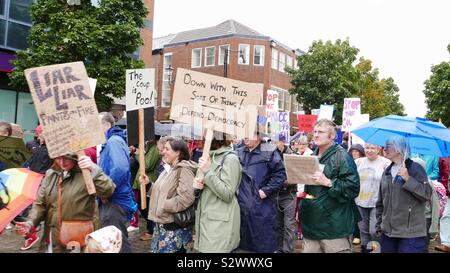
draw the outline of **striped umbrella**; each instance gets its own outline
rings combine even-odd
[[[24,168],[12,168],[0,172],[0,231],[1,231],[18,215],[27,207],[32,204],[37,197],[37,192],[41,181],[43,177],[43,175]]]

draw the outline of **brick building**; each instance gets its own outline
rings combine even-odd
[[[206,28],[182,32],[154,39],[153,44],[153,53],[150,67],[156,68],[156,87],[158,91],[156,119],[162,122],[169,121],[169,116],[176,69],[184,68],[243,81],[264,84],[264,99],[268,89],[279,92],[279,111],[290,111],[291,127],[297,127],[297,120],[296,113],[300,109],[295,97],[287,93],[291,87],[289,75],[284,71],[285,66],[296,67],[296,56],[304,52],[292,49],[275,40],[233,20],[229,20],[215,26]],[[227,54],[227,62],[224,61]]]

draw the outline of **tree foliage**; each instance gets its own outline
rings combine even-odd
[[[361,112],[370,114],[371,119],[377,118],[391,114],[404,115],[404,106],[399,101],[399,89],[392,78],[384,79],[379,80],[379,73],[378,69],[372,69],[372,63],[369,59],[360,58],[360,62],[356,66],[359,76],[360,87],[359,88],[359,94],[355,94],[356,96],[361,98]]]
[[[297,96],[302,104],[304,110],[308,113],[313,109],[320,108],[321,104],[335,105],[336,110],[335,119],[338,124],[342,121],[342,111],[344,98],[357,97],[361,97],[362,107],[362,113],[369,113],[371,118],[374,118],[391,114],[396,114],[403,115],[404,107],[399,101],[398,88],[395,84],[393,78],[383,79],[379,79],[379,73],[378,69],[373,69],[371,61],[360,57],[359,63],[354,65],[360,50],[350,45],[348,40],[342,41],[337,39],[335,43],[318,41],[314,42],[307,53],[298,57],[298,69],[286,69],[292,78],[291,82],[293,86],[289,91]]]
[[[356,59],[359,50],[349,44],[348,40],[344,41],[338,40],[334,43],[330,41],[325,42],[321,41],[314,41],[306,54],[297,57],[299,69],[286,69],[292,78],[291,83],[295,86],[288,91],[292,94],[296,94],[299,98],[304,110],[308,113],[313,109],[319,109],[321,104],[335,105],[336,109],[336,121],[342,120],[342,111],[344,98],[350,97],[358,91],[358,75],[353,63]]]
[[[440,64],[432,66],[431,70],[432,74],[431,74],[430,78],[425,81],[425,88],[424,92],[428,109],[427,114],[427,118],[438,121],[440,119],[448,128],[450,125],[450,61],[445,62],[441,62]],[[448,48],[450,54],[450,45],[449,43]]]
[[[92,6],[91,0],[81,0],[81,5],[68,5],[66,0],[39,0],[31,5],[31,15],[33,24],[28,39],[29,48],[24,51],[18,52],[15,62],[15,71],[9,75],[11,82],[15,87],[26,88],[27,84],[24,75],[24,70],[28,68],[70,62],[83,61],[89,77],[98,79],[95,96],[99,111],[108,110],[113,100],[108,95],[121,98],[125,95],[125,69],[144,68],[144,63],[139,60],[133,60],[132,54],[142,43],[140,36],[140,28],[144,27],[144,21],[147,11],[141,0],[101,0],[99,7]]]

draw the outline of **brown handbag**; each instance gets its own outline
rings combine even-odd
[[[92,220],[82,220],[62,221],[62,207],[61,203],[62,189],[62,179],[63,178],[59,177],[58,186],[58,204],[59,218],[60,230],[57,237],[59,244],[66,246],[73,241],[79,243],[80,247],[84,247],[86,244],[85,240],[86,236],[94,231],[94,225]],[[95,202],[94,205],[93,216],[95,212]]]

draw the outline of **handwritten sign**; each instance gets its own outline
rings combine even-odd
[[[317,115],[298,115],[298,131],[301,132],[309,133],[313,131],[315,122],[317,121],[318,117]]]
[[[89,86],[89,82],[86,70],[82,62],[76,62],[32,68],[25,70],[25,73],[36,110],[40,123],[43,127],[43,132],[50,157],[53,158],[70,153],[74,153],[82,150],[105,142],[105,137],[101,129],[101,126],[96,105]]]
[[[180,122],[189,124],[193,127],[204,129],[212,129],[217,131],[226,133],[239,138],[254,137],[257,122],[258,108],[262,98],[263,88],[263,84],[257,84],[244,82],[184,69],[178,67],[174,93],[170,115],[170,119]]]
[[[126,110],[129,111],[147,108],[150,107],[154,107],[155,101],[156,91],[154,87],[155,77],[155,69],[126,69]]]
[[[271,134],[271,139],[279,142],[280,138],[283,138],[285,142],[290,142],[290,125],[289,120],[290,112],[275,112],[277,113],[272,113]]]
[[[344,100],[343,113],[342,118],[343,118],[341,131],[349,131],[353,127],[353,123],[357,120],[358,120],[361,113],[361,105],[360,98],[345,98]]]
[[[266,113],[267,121],[270,122],[272,121],[272,113],[274,113],[278,112],[278,92],[273,90],[267,90],[266,103]]]
[[[323,165],[319,164],[317,156],[306,156],[291,154],[283,154],[284,161],[287,177],[288,178],[287,183],[292,184],[320,185],[313,180],[313,174],[317,171],[323,171]]]

